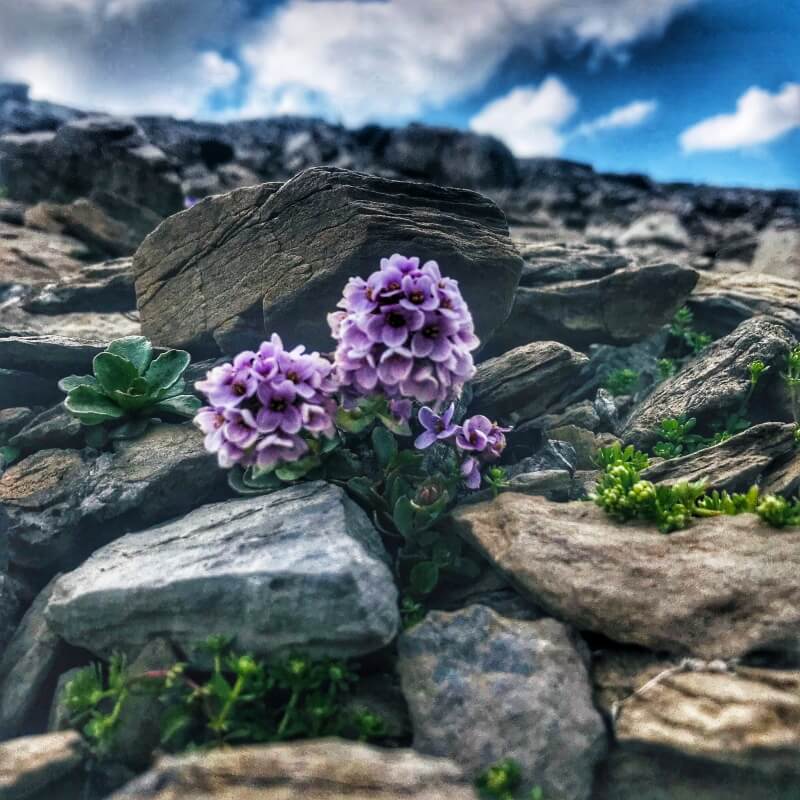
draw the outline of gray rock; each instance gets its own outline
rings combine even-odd
[[[80,673],[82,668],[78,667],[73,667],[60,674],[57,680],[48,717],[47,728],[48,732],[54,732],[70,728],[70,712],[66,704],[66,688],[70,681]]]
[[[619,441],[613,434],[605,433],[597,434],[589,430],[570,424],[551,429],[548,433],[554,440],[572,445],[576,456],[575,465],[578,470],[591,470],[597,466],[597,453],[601,448],[611,446]]]
[[[0,544],[0,654],[4,651],[11,639],[19,623],[28,600],[27,592],[24,586],[15,579],[3,573],[3,559],[2,548]]]
[[[575,348],[583,348],[595,343],[628,345],[652,334],[672,318],[676,310],[682,306],[697,281],[697,274],[694,270],[674,264],[664,263],[618,270],[602,278],[579,281],[567,281],[535,287],[521,287],[517,290],[513,308],[509,317],[488,345],[485,355],[492,356],[536,340],[555,340]]]
[[[630,226],[617,240],[620,245],[625,246],[645,245],[652,244],[668,248],[683,249],[689,247],[690,243],[689,235],[676,214],[665,212],[648,214],[636,220]]]
[[[60,378],[70,374],[91,374],[93,357],[105,349],[105,345],[99,342],[81,341],[58,335],[40,335],[36,336],[14,336],[0,337],[0,368],[30,372],[45,377],[56,383]]]
[[[522,769],[524,791],[539,784],[546,795],[573,800],[585,800],[590,797],[594,765],[605,752],[605,730],[600,716],[593,706],[588,676],[579,643],[565,626],[554,620],[521,621],[506,619],[479,605],[453,613],[434,612],[400,637],[398,669],[411,714],[415,749],[427,754],[451,758],[473,776],[505,757],[515,760]]]
[[[226,492],[226,477],[203,447],[202,438],[190,424],[153,426],[141,439],[115,442],[113,451],[96,456],[89,450],[41,450],[15,464],[0,477],[0,523],[8,532],[11,562],[25,567],[52,572],[72,568],[97,547],[127,532],[160,522]]]
[[[211,634],[236,634],[237,646],[258,656],[273,656],[294,649],[340,657],[367,653],[392,641],[398,626],[396,592],[379,536],[363,513],[340,489],[318,482],[303,484],[268,495],[205,506],[171,523],[126,536],[98,551],[78,569],[60,578],[46,613],[54,628],[68,641],[104,657],[114,650],[132,653],[156,635],[165,636],[187,652]]]
[[[758,245],[752,260],[751,270],[756,273],[763,273],[800,282],[800,230],[795,226],[771,226],[760,233],[758,239]]]
[[[677,374],[659,384],[645,400],[635,408],[623,427],[621,438],[643,450],[657,441],[659,423],[666,418],[696,417],[699,431],[715,420],[724,421],[727,415],[739,411],[750,390],[749,364],[758,359],[771,368],[763,377],[759,385],[759,393],[769,396],[778,384],[786,356],[795,339],[783,324],[765,317],[758,317],[743,322],[729,335],[711,344]]]
[[[588,361],[587,357],[559,343],[546,341],[529,343],[481,363],[472,382],[474,392],[470,411],[483,413],[494,419],[503,418],[513,422],[539,416],[556,406],[571,389],[582,368]]]
[[[264,746],[234,747],[179,757],[163,758],[149,771],[113,795],[107,800],[287,800],[291,798],[307,798],[311,800],[425,800],[479,800],[471,783],[452,762],[423,756],[411,750],[385,749],[333,739]]]
[[[51,408],[34,417],[26,426],[8,441],[11,446],[17,448],[25,455],[41,449],[69,448],[79,448],[83,445],[85,437],[85,429],[78,420],[70,415],[61,403]]]
[[[730,492],[745,491],[769,471],[772,466],[795,451],[794,425],[785,423],[764,423],[755,426],[719,444],[686,456],[666,460],[653,465],[642,473],[642,477],[655,483],[673,483],[681,481],[705,481],[709,489],[726,490]]]
[[[577,425],[588,430],[597,431],[601,425],[601,421],[595,406],[591,401],[586,400],[570,405],[559,413],[548,414],[528,420],[514,427],[515,434],[531,432],[536,430],[545,432],[566,425]]]
[[[47,788],[55,788],[58,797],[58,786],[52,787],[80,766],[84,760],[85,754],[80,735],[74,731],[65,732],[26,737],[0,744],[0,800],[24,800],[32,797]],[[49,797],[55,796],[50,792]]]
[[[508,313],[522,263],[508,237],[505,220],[500,210],[484,197],[467,191],[394,181],[332,168],[313,168],[282,184],[266,184],[207,199],[164,222],[141,246],[134,259],[137,297],[144,331],[157,345],[185,347],[196,354],[233,353],[277,330],[288,343],[303,343],[309,348],[329,350],[333,346],[325,315],[334,309],[349,276],[367,275],[379,267],[379,258],[398,252],[439,260],[443,272],[459,280],[465,297],[473,309],[478,335],[486,340]]]
[[[572,445],[552,439],[548,439],[543,446],[532,455],[506,467],[506,474],[510,478],[523,474],[528,474],[551,470],[560,471],[567,471],[570,475],[576,470],[577,455]]]
[[[0,441],[4,442],[8,440],[28,424],[38,413],[34,410],[24,406],[22,407],[16,407],[0,409]]]
[[[618,270],[632,265],[633,261],[630,256],[613,251],[606,247],[576,242],[517,243],[524,265],[519,286],[531,287],[566,281],[576,281],[602,278]]]
[[[634,523],[619,524],[592,503],[553,503],[534,496],[504,493],[491,502],[459,508],[453,514],[453,528],[478,549],[534,602],[578,629],[596,631],[617,642],[640,644],[649,649],[705,658],[738,658],[759,649],[796,656],[800,649],[800,588],[796,579],[800,556],[800,530],[777,531],[751,515],[723,516],[698,520],[690,528],[664,536],[654,526]]]
[[[59,391],[57,385],[57,379],[48,379],[31,372],[4,368],[0,367],[0,408],[6,408],[24,406],[46,405],[58,399]],[[0,337],[0,342],[4,341]]]

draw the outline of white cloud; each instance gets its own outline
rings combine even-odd
[[[738,99],[735,113],[722,114],[710,117],[690,127],[680,135],[681,148],[686,152],[714,150],[729,150],[767,143],[800,126],[800,83],[786,83],[777,94],[772,94],[756,86],[751,87]]]
[[[476,132],[494,135],[503,140],[517,156],[525,157],[558,155],[563,147],[564,138],[558,129],[574,114],[578,104],[576,99],[559,79],[551,76],[544,80],[538,88],[526,87],[517,87],[504,96],[492,101],[470,120],[470,128]]]
[[[244,115],[272,114],[284,104],[287,91],[293,99],[304,98],[303,107],[307,113],[329,113],[354,126],[371,120],[402,121],[443,105],[482,88],[505,58],[518,47],[541,53],[551,43],[588,45],[605,51],[627,46],[643,37],[659,34],[677,12],[693,4],[695,0],[576,0],[567,3],[554,0],[392,0],[381,2],[361,2],[357,0],[291,0],[272,17],[254,28],[242,47],[242,55],[254,80]]]
[[[637,100],[614,109],[608,113],[581,125],[576,130],[574,134],[584,136],[591,136],[601,131],[619,128],[628,128],[640,125],[651,116],[657,110],[657,102],[653,100]]]

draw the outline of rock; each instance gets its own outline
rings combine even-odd
[[[767,228],[759,234],[757,247],[750,268],[753,273],[763,273],[800,282],[800,231],[795,227],[782,227],[776,226]]]
[[[649,685],[620,704],[615,724],[616,739],[623,745],[644,745],[673,750],[685,755],[721,763],[749,767],[768,773],[793,771],[800,778],[800,672],[739,667],[730,672],[699,665],[697,669],[668,671],[660,673],[651,670],[638,676],[637,687]]]
[[[80,766],[85,758],[80,735],[75,730],[16,739],[0,745],[0,800],[23,800],[60,781]]]
[[[58,399],[60,393],[55,381],[44,378],[31,372],[10,369],[0,368],[0,408],[17,407],[21,405],[46,405]],[[0,342],[4,341],[0,337]]]
[[[559,471],[567,471],[571,476],[576,469],[577,455],[573,446],[569,443],[548,439],[541,448],[537,450],[534,454],[506,467],[507,478],[513,478],[518,475],[535,473],[552,470]]]
[[[20,431],[8,441],[11,446],[19,449],[23,454],[27,454],[44,449],[64,448],[69,449],[82,447],[85,441],[85,429],[78,420],[70,415],[61,403],[39,414]]]
[[[0,441],[6,442],[29,423],[38,413],[34,410],[25,406],[21,407],[16,407],[0,409]]]
[[[504,418],[514,421],[538,416],[547,412],[570,390],[583,365],[589,362],[587,357],[557,342],[532,342],[481,363],[473,380],[473,398],[470,411],[482,413],[494,419]]]
[[[150,143],[134,120],[104,116],[91,116],[68,122],[53,133],[10,134],[0,137],[0,172],[11,198],[31,203],[46,200],[63,203],[91,195],[93,191],[108,191],[163,216],[168,216],[181,208],[183,199],[179,180],[164,153]]]
[[[598,451],[603,447],[608,447],[619,441],[613,434],[598,434],[573,424],[550,429],[548,435],[559,441],[568,443],[573,447],[576,454],[575,467],[580,470],[588,470],[596,468],[597,464],[596,459]]]
[[[573,634],[556,620],[519,621],[507,619],[482,606],[472,606],[456,613],[430,612],[424,620],[403,634],[399,641],[399,670],[413,724],[415,749],[426,754],[451,758],[473,777],[499,760],[511,758],[521,766],[524,792],[539,784],[545,795],[574,800],[585,800],[591,793],[593,767],[605,752],[605,731],[601,718],[593,707],[586,666]]]
[[[23,309],[19,298],[15,298],[0,306],[0,325],[6,325],[11,332],[23,335],[51,335],[55,330],[62,336],[91,343],[101,341],[106,343],[114,339],[132,335],[141,335],[141,328],[136,314],[131,312],[121,313],[86,312],[47,314],[29,313]]]
[[[493,356],[532,341],[554,339],[571,347],[582,348],[594,343],[628,345],[654,333],[672,318],[676,310],[682,306],[697,281],[697,274],[694,270],[674,264],[665,263],[619,270],[601,278],[579,281],[567,281],[535,287],[521,287],[517,290],[513,308],[509,317],[485,349],[484,356]]]
[[[47,688],[64,669],[64,646],[62,641],[50,628],[44,616],[44,610],[50,598],[52,581],[36,598],[24,616],[7,647],[0,656],[0,741],[30,732],[37,722],[36,715],[49,707],[50,698],[47,694]]]
[[[28,599],[26,590],[17,580],[5,574],[3,564],[4,557],[0,549],[0,653],[4,652],[14,633],[23,614]]]
[[[606,247],[576,242],[538,242],[534,243],[516,243],[524,262],[519,286],[532,287],[567,281],[577,281],[602,278],[620,269],[633,265],[633,259],[629,256],[613,251]]]
[[[796,336],[800,336],[800,281],[749,272],[737,274],[702,273],[695,291],[687,303],[695,315],[696,329],[710,332],[713,336],[724,336],[743,321],[759,314],[772,316],[784,322]]]
[[[83,116],[83,112],[46,101],[34,101],[29,98],[28,84],[0,82],[0,133],[54,130],[67,121]]]
[[[138,778],[107,800],[284,800],[290,798],[305,798],[316,800],[396,800],[401,797],[410,800],[478,800],[471,784],[454,764],[446,760],[426,757],[409,750],[384,750],[357,743],[329,739],[276,745],[229,748],[175,758],[162,758],[151,771]]]
[[[634,221],[631,225],[617,240],[620,245],[627,246],[647,245],[651,244],[673,249],[684,249],[689,247],[690,241],[689,235],[677,215],[664,212],[649,214]]]
[[[66,688],[70,681],[80,673],[82,668],[78,667],[73,667],[59,675],[54,692],[47,723],[47,731],[52,732],[70,729],[70,713],[66,703]]]
[[[26,207],[24,204],[0,198],[0,223],[6,223],[15,226],[20,226],[24,225],[24,214]]]
[[[655,483],[676,483],[680,481],[705,481],[709,489],[726,490],[730,492],[745,491],[754,484],[759,482],[759,478],[769,470],[770,466],[790,455],[795,450],[794,433],[795,425],[775,422],[757,425],[719,444],[686,456],[666,460],[653,465],[642,473],[642,477]]]
[[[444,272],[460,281],[462,292],[474,311],[478,335],[486,340],[507,315],[522,264],[508,237],[505,220],[498,208],[482,196],[461,190],[394,181],[331,168],[316,168],[305,171],[283,185],[266,184],[207,199],[168,220],[146,239],[134,258],[137,297],[144,333],[158,345],[185,347],[197,355],[227,354],[253,345],[276,330],[288,344],[303,343],[310,349],[330,350],[332,343],[325,315],[334,309],[349,276],[368,274],[379,266],[379,258],[398,251],[438,260]]]
[[[225,491],[226,477],[203,447],[202,439],[190,424],[174,425],[161,424],[153,427],[139,439],[115,442],[113,452],[105,452],[96,457],[88,450],[41,450],[15,464],[0,477],[0,524],[5,524],[9,537],[11,562],[28,568],[49,571],[73,568],[94,549],[131,530],[137,530],[185,512],[208,499],[214,499]]]
[[[587,400],[570,405],[559,413],[546,414],[526,421],[514,427],[515,439],[517,434],[538,431],[546,432],[567,425],[575,425],[593,431],[597,431],[601,423],[599,416],[592,401]]]
[[[752,515],[726,516],[697,520],[690,528],[665,536],[652,526],[617,523],[592,503],[552,503],[537,497],[504,493],[491,502],[457,509],[453,516],[453,528],[488,557],[523,593],[555,616],[583,630],[596,631],[617,642],[639,644],[650,649],[709,658],[737,658],[756,650],[796,653],[800,644],[800,591],[796,579],[800,549],[800,530],[775,531]]]
[[[777,463],[768,470],[768,474],[765,476],[762,488],[765,493],[781,494],[789,499],[800,494],[800,453],[796,449],[794,455],[787,460],[785,459]]]
[[[210,635],[236,633],[236,646],[259,657],[274,656],[295,649],[342,658],[374,651],[392,641],[398,626],[396,592],[381,541],[365,514],[337,488],[314,481],[271,494],[205,506],[175,521],[124,537],[100,550],[75,571],[60,578],[47,612],[52,625],[66,640],[104,657],[114,649],[129,653],[142,647],[153,635],[165,636],[187,653]]]
[[[786,356],[794,341],[793,337],[783,324],[765,317],[756,317],[742,323],[730,334],[711,344],[674,376],[663,381],[633,412],[626,422],[620,435],[623,440],[645,450],[657,441],[659,424],[666,418],[696,417],[699,431],[715,420],[724,421],[728,414],[739,412],[750,391],[749,364],[758,359],[771,368],[764,376],[759,385],[760,394],[769,396],[771,387],[777,386]]]
[[[34,336],[12,336],[0,337],[0,367],[13,370],[22,370],[46,377],[55,383],[63,377],[70,374],[84,375],[92,372],[92,363],[94,356],[103,351],[106,345],[99,342],[80,341],[57,335],[36,335]]]
[[[33,290],[22,299],[22,307],[27,311],[39,314],[60,314],[65,312],[86,311],[133,311],[136,306],[135,292],[133,284],[132,259],[122,258],[84,267],[80,273],[66,280],[47,284]]]

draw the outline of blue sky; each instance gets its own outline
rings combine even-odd
[[[504,139],[518,155],[553,155],[588,162],[600,170],[642,172],[661,180],[682,180],[720,184],[800,188],[800,0],[403,0],[25,0],[0,0],[0,78],[28,80],[36,97],[120,113],[159,113],[221,119],[291,113],[318,115],[353,127],[371,121],[395,125],[414,120],[491,133]]]

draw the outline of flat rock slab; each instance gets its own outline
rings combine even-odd
[[[84,758],[81,736],[75,731],[65,731],[16,739],[0,744],[0,800],[24,800],[63,778],[78,767]]]
[[[728,413],[738,412],[750,392],[749,364],[758,359],[772,369],[763,376],[759,392],[770,394],[773,388],[777,389],[787,353],[795,341],[791,333],[781,322],[765,317],[755,317],[740,324],[733,332],[711,344],[677,374],[661,383],[633,412],[626,422],[620,435],[623,440],[642,449],[647,449],[657,441],[659,425],[665,418],[696,417],[699,429],[714,420],[724,420]]]
[[[100,342],[88,342],[55,335],[38,335],[36,336],[14,336],[0,337],[0,368],[12,369],[35,373],[48,378],[55,383],[63,377],[72,374],[84,374],[91,373],[93,357],[103,351],[106,345]]]
[[[494,418],[530,419],[545,413],[575,388],[574,383],[584,365],[588,363],[588,357],[556,342],[532,342],[481,363],[472,382],[473,394],[471,409]]]
[[[214,499],[225,491],[226,477],[203,447],[202,439],[191,424],[171,425],[155,425],[142,438],[116,443],[114,451],[97,455],[89,450],[41,450],[13,465],[0,478],[0,524],[8,533],[10,561],[27,568],[52,571],[72,568],[97,547],[131,530],[146,527],[187,511],[208,499]]]
[[[384,750],[359,744],[330,739],[268,746],[232,748],[176,758],[162,758],[154,768],[113,795],[109,800],[286,800],[293,798],[312,800],[430,800],[478,800],[471,783],[453,763],[443,759],[427,757],[409,750]]]
[[[642,473],[642,477],[655,483],[676,483],[680,481],[705,481],[709,489],[726,490],[730,492],[745,491],[776,463],[791,455],[795,449],[794,433],[795,425],[787,423],[772,422],[754,426],[719,444],[682,457],[665,460],[650,467]]]
[[[46,613],[53,628],[69,642],[105,657],[115,650],[133,653],[155,636],[165,636],[188,653],[211,634],[236,635],[236,647],[264,658],[295,649],[338,657],[358,655],[378,649],[393,640],[398,627],[397,595],[380,538],[362,510],[339,489],[321,482],[311,482],[263,496],[208,505],[170,523],[126,536],[98,551],[78,569],[58,579]]]
[[[623,745],[644,745],[667,748],[685,755],[767,771],[793,771],[800,777],[800,672],[744,668],[738,668],[734,673],[708,670],[664,672],[655,676],[649,671],[638,678],[639,691],[620,704],[615,724],[616,739]]]
[[[800,645],[800,529],[772,529],[753,515],[699,519],[688,529],[664,536],[653,526],[617,523],[591,502],[553,503],[538,497],[505,492],[494,501],[458,509],[453,516],[453,528],[479,549],[536,603],[577,628],[601,633],[615,641],[642,645],[651,649],[710,658],[735,658],[760,649],[796,653]]]
[[[387,179],[329,167],[308,169],[284,184],[268,183],[205,199],[192,208],[165,221],[144,242],[134,257],[135,284],[144,333],[160,346],[183,347],[197,354],[231,353],[254,345],[276,330],[288,344],[304,343],[309,349],[330,350],[333,345],[325,315],[334,310],[349,276],[367,276],[379,267],[379,260],[396,252],[439,261],[443,273],[457,279],[474,315],[478,335],[485,340],[508,315],[523,263],[512,244],[502,212],[489,199],[470,191]]]
[[[565,281],[533,287],[521,287],[517,290],[514,306],[509,317],[487,347],[486,356],[493,356],[536,340],[556,340],[572,347],[583,348],[599,343],[628,345],[654,333],[672,318],[676,310],[682,306],[697,282],[697,273],[689,268],[670,263],[629,267],[595,279]]]
[[[412,720],[415,749],[427,754],[451,758],[473,777],[499,760],[511,758],[521,766],[524,792],[539,784],[547,797],[581,800],[590,797],[594,764],[605,753],[605,728],[593,704],[586,664],[573,635],[563,624],[551,619],[529,621],[508,619],[483,606],[475,605],[453,613],[433,612],[400,637],[398,668]]]

